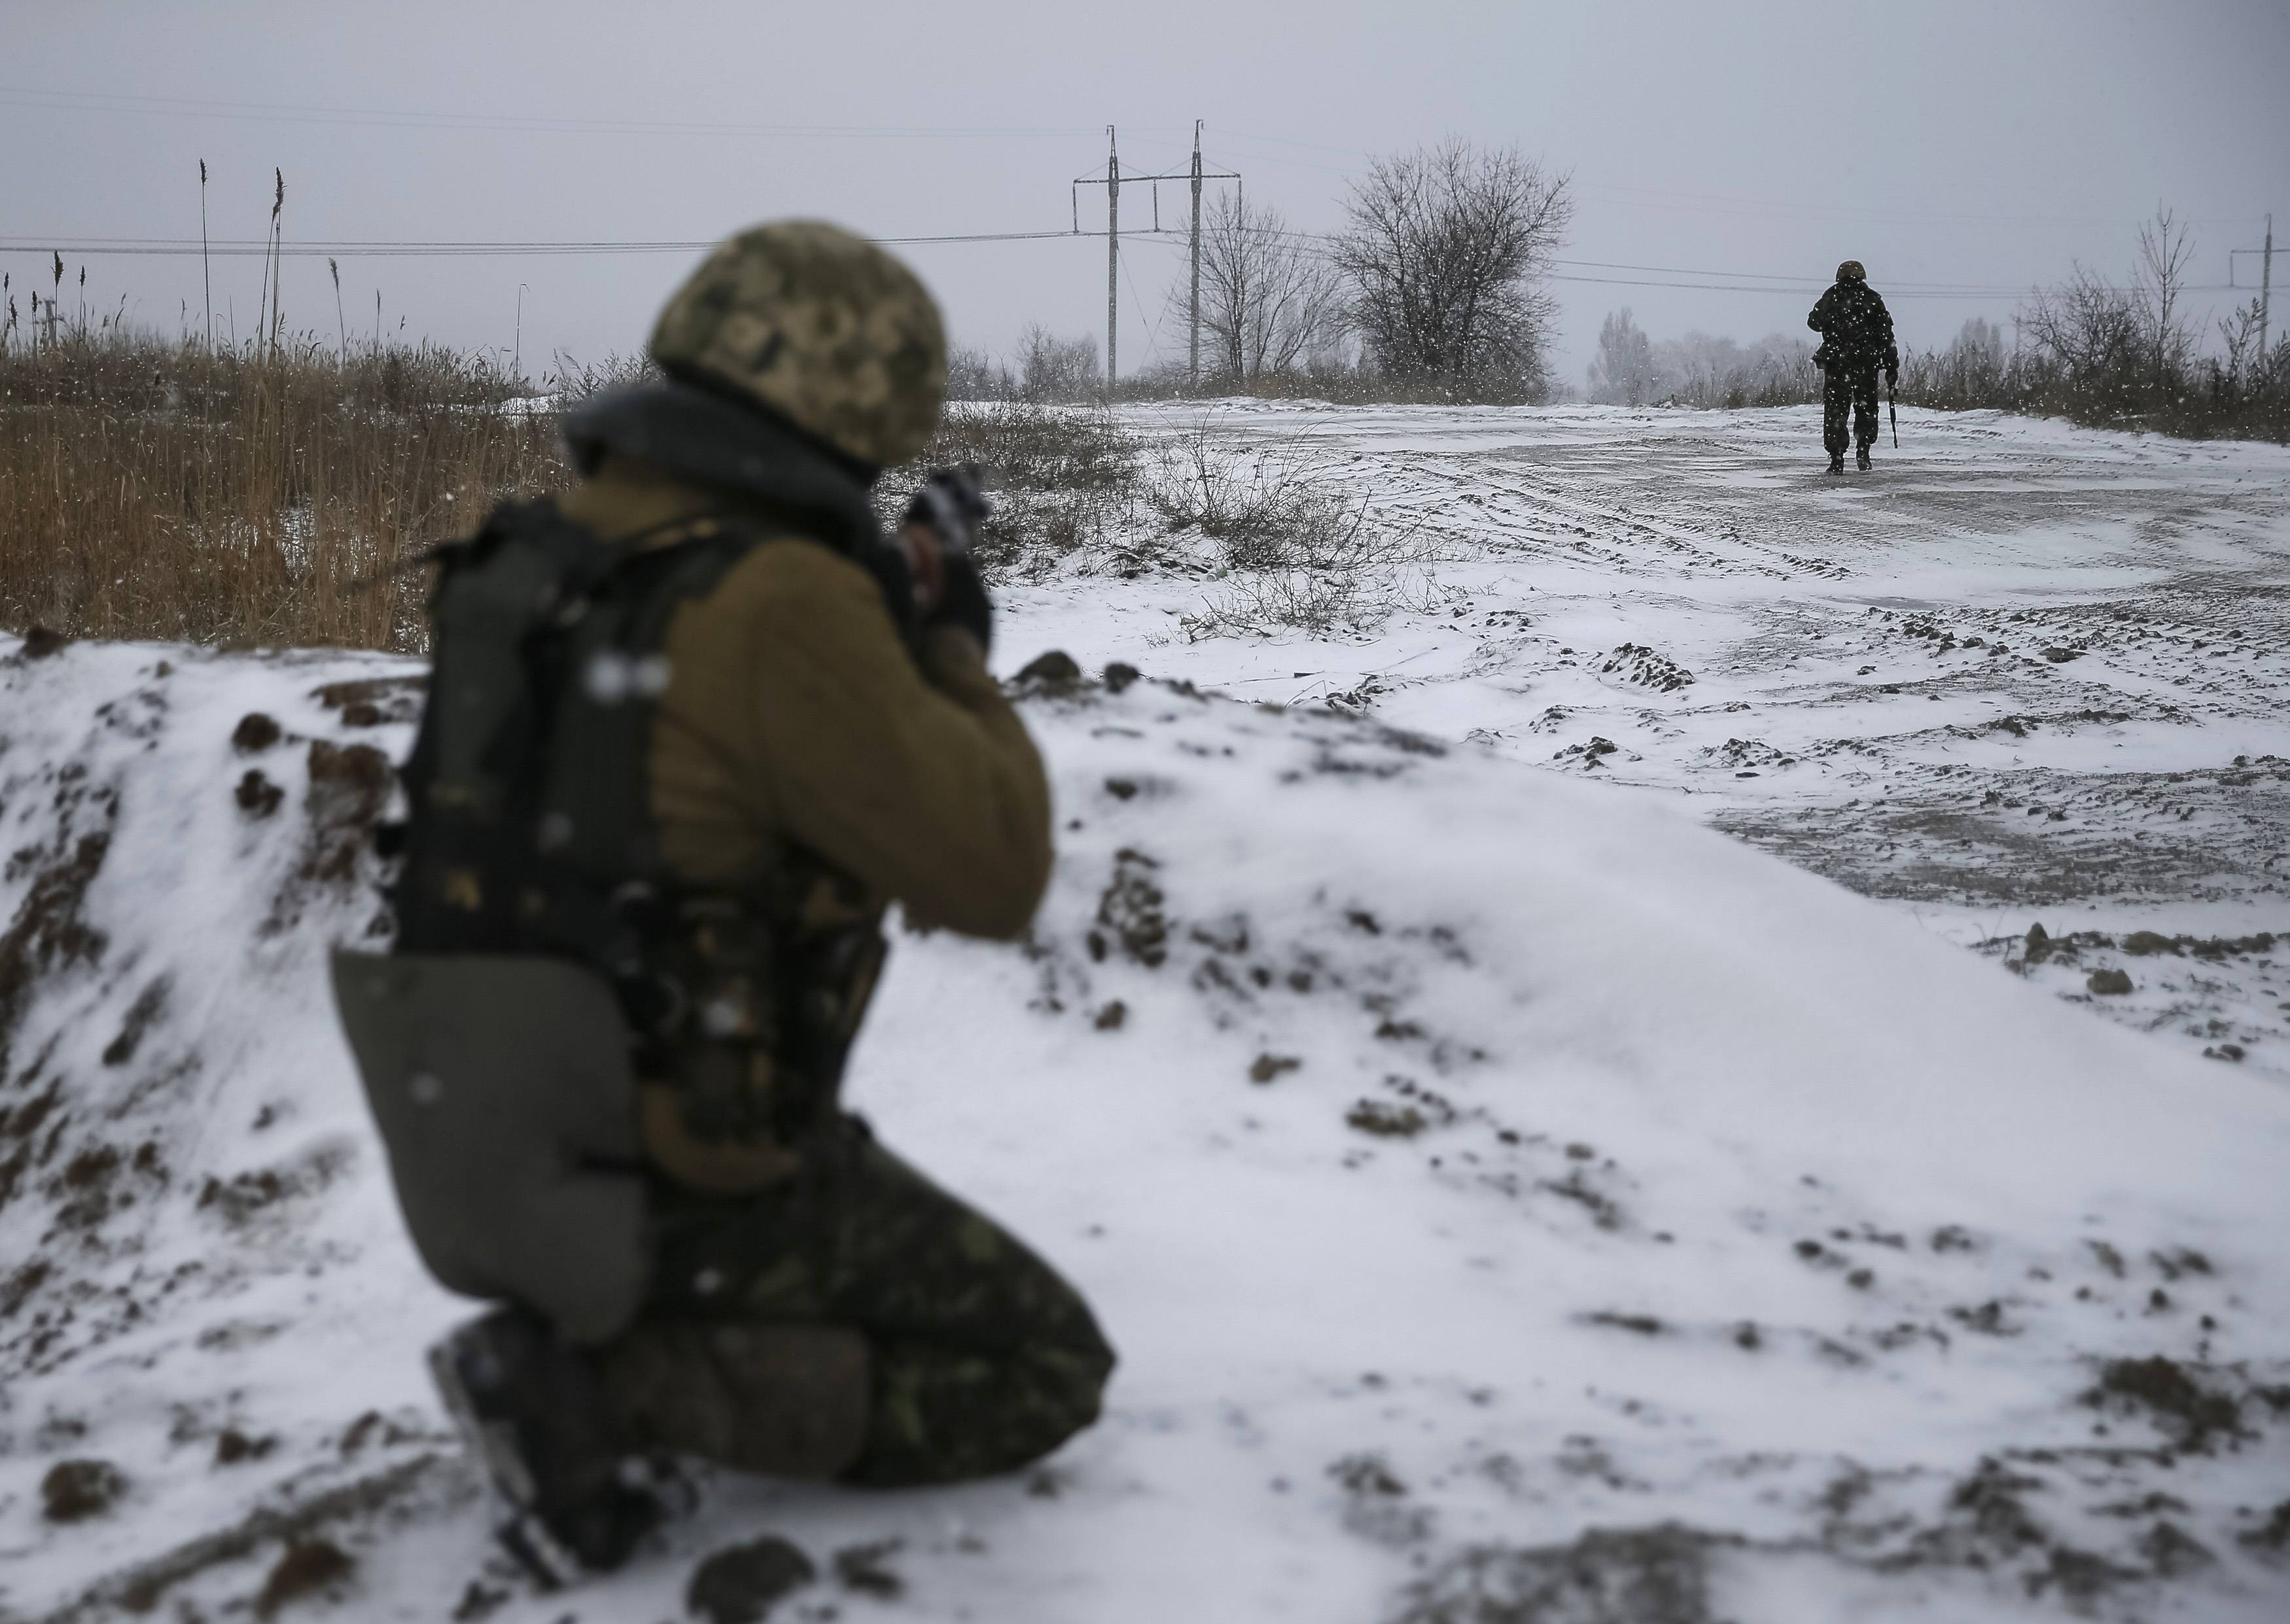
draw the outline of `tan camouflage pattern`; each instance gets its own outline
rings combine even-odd
[[[825,221],[784,220],[751,228],[720,244],[665,306],[650,341],[651,354],[664,367],[696,372],[755,398],[848,456],[877,468],[908,460],[921,452],[935,432],[945,392],[947,347],[941,314],[925,287],[904,264],[877,247]]]
[[[1838,265],[1836,279],[1840,282],[1865,282],[1867,274],[1862,263],[1856,260],[1846,260]]]

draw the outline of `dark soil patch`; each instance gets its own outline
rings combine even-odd
[[[172,988],[171,978],[163,975],[144,987],[124,1017],[119,1032],[101,1053],[102,1063],[108,1067],[118,1067],[132,1061],[148,1031],[164,1017]]]
[[[1652,1337],[1662,1334],[1665,1329],[1662,1322],[1653,1316],[1627,1314],[1612,1311],[1598,1311],[1583,1316],[1585,1324],[1622,1330],[1643,1336]]]
[[[837,1581],[850,1590],[888,1601],[904,1594],[905,1580],[887,1566],[887,1560],[901,1548],[902,1541],[891,1540],[847,1548],[836,1553],[832,1562]]]
[[[41,1489],[44,1516],[52,1523],[80,1522],[108,1511],[124,1492],[127,1482],[116,1468],[106,1460],[77,1458],[57,1462],[42,1479]]]
[[[1135,849],[1124,849],[1117,854],[1115,873],[1100,899],[1096,930],[1090,931],[1086,941],[1093,958],[1102,962],[1113,943],[1135,962],[1156,968],[1166,962],[1169,925],[1165,909],[1165,895],[1151,877],[1160,865],[1154,860]]]
[[[1348,1124],[1359,1131],[1377,1137],[1396,1138],[1412,1138],[1421,1132],[1429,1124],[1422,1112],[1412,1105],[1395,1107],[1370,1099],[1362,1099],[1352,1107],[1346,1116]]]
[[[1541,1188],[1581,1205],[1589,1212],[1597,1228],[1607,1230],[1619,1229],[1622,1220],[1621,1210],[1613,1199],[1586,1183],[1578,1169],[1570,1172],[1565,1180],[1543,1181]]]
[[[36,1260],[21,1266],[0,1281],[0,1320],[11,1318],[23,1304],[51,1276],[51,1266],[44,1261]]]
[[[242,1223],[274,1204],[296,1192],[296,1183],[272,1168],[236,1174],[227,1182],[210,1176],[204,1182],[196,1204],[200,1210],[214,1209],[231,1224]]]
[[[62,965],[99,961],[108,944],[107,936],[87,924],[82,912],[87,892],[102,868],[111,841],[108,830],[86,835],[38,872],[7,932],[0,936],[0,1075],[4,1075],[14,1033],[33,983],[39,976]]]
[[[115,1147],[100,1144],[76,1153],[48,1186],[50,1193],[58,1200],[57,1222],[67,1228],[88,1229],[100,1222],[112,1208],[108,1188],[124,1159]]]
[[[268,1620],[288,1603],[335,1586],[347,1580],[356,1569],[355,1560],[329,1540],[316,1538],[292,1542],[269,1573],[253,1604],[257,1617]]]
[[[419,720],[427,684],[426,676],[404,676],[348,680],[323,685],[313,695],[324,708],[340,711],[346,726],[370,726],[390,723],[405,723]]]
[[[480,1580],[473,1579],[469,1582],[450,1616],[455,1624],[474,1624],[486,1618],[509,1599],[509,1591],[488,1587]]]
[[[2278,1557],[2290,1555],[2290,1499],[2286,1499],[2274,1508],[2265,1522],[2258,1528],[2246,1531],[2238,1536],[2239,1542],[2254,1552],[2266,1556]]]
[[[254,820],[268,818],[276,812],[284,799],[284,789],[259,770],[251,768],[242,777],[234,789],[234,799],[241,810]]]
[[[2188,1367],[2162,1355],[2144,1359],[2113,1360],[2102,1367],[2100,1382],[2084,1395],[2084,1402],[2098,1407],[2115,1403],[2144,1409],[2180,1449],[2206,1453],[2217,1437],[2234,1439],[2244,1436],[2238,1401],[2231,1396],[2209,1390],[2195,1380]]]
[[[1352,1495],[1404,1496],[1407,1492],[1406,1485],[1390,1469],[1381,1457],[1372,1453],[1360,1453],[1341,1458],[1329,1468],[1329,1475]]]
[[[803,1551],[784,1539],[768,1537],[715,1552],[699,1565],[688,1584],[685,1598],[686,1610],[714,1624],[758,1624],[781,1598],[814,1580],[817,1568]]]
[[[236,1428],[225,1428],[217,1437],[214,1460],[218,1466],[234,1465],[243,1461],[266,1458],[276,1447],[277,1440],[275,1436],[252,1437]]]
[[[1708,1624],[1714,1619],[1709,1590],[1709,1554],[1714,1547],[1734,1541],[1671,1523],[1642,1529],[1592,1530],[1573,1543],[1523,1548],[1493,1545],[1469,1548],[1447,1559],[1407,1588],[1397,1624]]]

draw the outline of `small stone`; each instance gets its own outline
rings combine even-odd
[[[2130,994],[2134,989],[2132,980],[2126,971],[2110,968],[2094,971],[2087,978],[2086,986],[2088,992],[2097,996],[2119,996]]]
[[[1101,1032],[1117,1030],[1124,1025],[1127,1013],[1125,1004],[1118,999],[1108,1004],[1098,1012],[1093,1020],[1094,1028]]]
[[[102,1460],[76,1459],[60,1461],[47,1472],[41,1484],[44,1514],[49,1521],[59,1523],[78,1522],[102,1514],[112,1507],[126,1489],[125,1479],[114,1465]]]
[[[1049,692],[1064,692],[1078,684],[1082,674],[1077,662],[1063,651],[1051,650],[1038,656],[1020,670],[1015,680],[1018,685],[1034,687]]]
[[[1300,1068],[1301,1062],[1299,1058],[1263,1052],[1251,1065],[1248,1075],[1252,1083],[1261,1085],[1270,1084],[1284,1074]]]
[[[727,1548],[707,1557],[693,1572],[685,1596],[687,1610],[714,1624],[758,1624],[781,1598],[814,1580],[817,1568],[803,1551],[784,1539],[768,1537]]]
[[[1135,666],[1118,661],[1109,664],[1104,669],[1103,682],[1109,692],[1118,694],[1140,678],[1141,674]]]
[[[244,715],[233,732],[231,742],[234,748],[243,754],[257,754],[270,748],[279,741],[283,732],[278,723],[267,714],[257,711]]]
[[[283,801],[284,792],[282,787],[270,780],[258,769],[249,768],[235,788],[234,797],[240,809],[252,819],[264,819],[275,813]]]
[[[355,1568],[355,1560],[329,1540],[316,1539],[292,1542],[271,1571],[253,1605],[258,1617],[268,1620],[288,1602],[337,1584],[349,1576]]]

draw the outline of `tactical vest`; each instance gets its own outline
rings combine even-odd
[[[789,846],[738,888],[700,888],[668,869],[652,811],[649,764],[655,706],[671,677],[664,644],[677,609],[710,593],[752,548],[774,542],[753,523],[705,516],[606,544],[543,501],[502,506],[474,540],[447,550],[431,607],[434,663],[424,717],[401,780],[407,799],[391,958],[337,955],[335,988],[417,1243],[439,1279],[458,1290],[533,1301],[570,1328],[624,1322],[640,1286],[563,1282],[564,1308],[538,1299],[567,1248],[621,1259],[621,1276],[648,1269],[645,1243],[625,1236],[629,1193],[654,1172],[716,1195],[756,1191],[794,1172],[805,1139],[837,1118],[842,1064],[881,964],[885,943],[860,888],[821,860]],[[520,1133],[549,1148],[516,1195],[487,1174],[472,1137]],[[500,979],[511,964],[528,969],[520,996]],[[472,1258],[476,1238],[503,1257]]]

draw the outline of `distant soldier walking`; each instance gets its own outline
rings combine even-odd
[[[1881,365],[1889,384],[1897,386],[1899,361],[1892,319],[1880,296],[1868,285],[1864,267],[1855,260],[1839,265],[1835,284],[1824,292],[1807,317],[1807,325],[1823,337],[1813,360],[1825,370],[1823,428],[1830,474],[1842,474],[1847,445],[1857,442],[1857,464],[1864,471],[1871,467],[1870,449],[1878,434],[1877,374]]]

